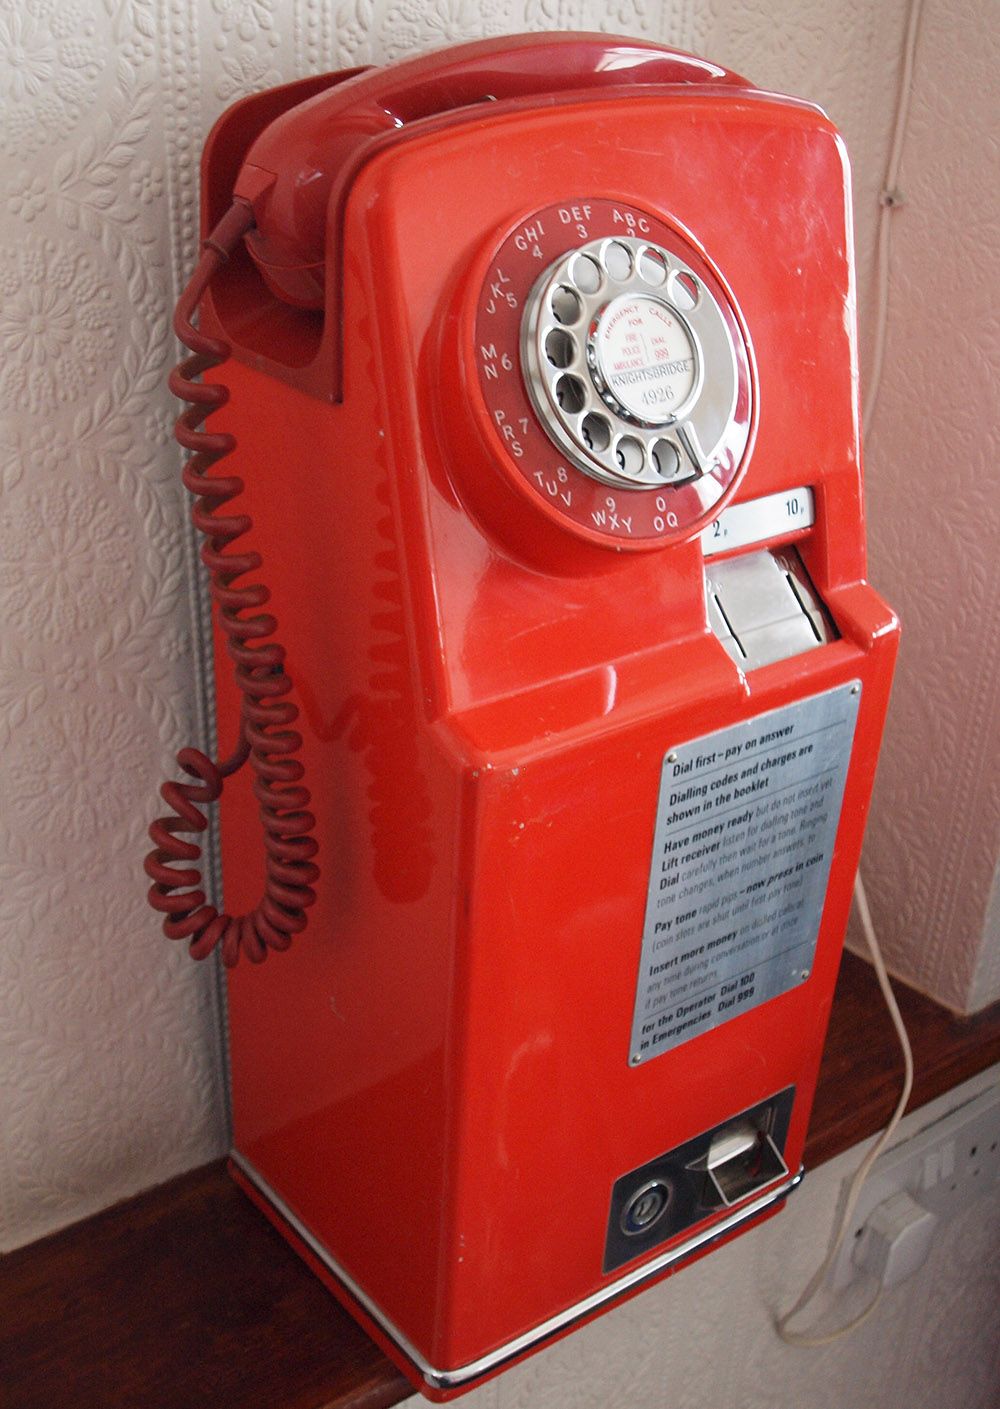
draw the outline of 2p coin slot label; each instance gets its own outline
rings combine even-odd
[[[676,747],[663,760],[630,1049],[632,1065],[647,1061],[782,994],[808,979],[816,946],[860,700],[860,683],[852,682]]]

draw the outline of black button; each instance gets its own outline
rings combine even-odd
[[[623,1231],[626,1235],[633,1236],[647,1232],[663,1215],[670,1201],[670,1189],[665,1183],[654,1181],[642,1186],[631,1196],[622,1212],[620,1222]]]

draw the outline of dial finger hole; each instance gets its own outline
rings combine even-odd
[[[560,285],[553,292],[551,296],[551,305],[553,313],[558,322],[564,325],[571,325],[577,322],[581,315],[582,309],[582,304],[577,292],[565,285]]]
[[[693,310],[699,302],[701,293],[700,287],[694,276],[685,271],[678,271],[672,277],[669,290],[669,296],[676,307],[685,312]]]
[[[658,474],[665,479],[673,479],[680,467],[680,457],[677,449],[669,440],[661,439],[654,443],[651,451],[653,463]]]
[[[607,450],[611,439],[611,432],[609,423],[604,417],[594,413],[590,413],[583,420],[581,424],[581,436],[589,449],[598,453]]]
[[[635,438],[627,436],[621,436],[615,447],[615,458],[620,470],[627,475],[637,475],[642,472],[644,463],[644,452],[642,444]]]
[[[640,252],[638,263],[638,272],[645,283],[653,287],[661,287],[667,279],[668,269],[665,257],[657,250],[647,247]]]
[[[629,278],[632,272],[632,257],[627,247],[617,241],[613,241],[607,245],[604,251],[604,262],[610,276],[617,281],[624,282]]]
[[[596,261],[588,255],[579,255],[574,259],[570,268],[570,277],[577,288],[587,295],[592,295],[598,291],[602,282],[602,272]]]
[[[556,399],[561,410],[568,415],[576,414],[583,410],[586,403],[586,391],[584,385],[578,378],[570,375],[564,375],[557,380],[555,391]]]
[[[560,328],[555,328],[548,333],[545,339],[545,353],[548,360],[554,367],[561,369],[568,367],[574,359],[576,348],[575,342],[569,333]]]

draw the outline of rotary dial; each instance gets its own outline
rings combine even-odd
[[[677,254],[649,241],[626,236],[593,240],[567,253],[550,265],[531,291],[521,324],[521,353],[527,390],[547,434],[580,469],[605,484],[651,489],[682,484],[705,474],[735,415],[738,389],[737,359],[729,326],[710,289]]]

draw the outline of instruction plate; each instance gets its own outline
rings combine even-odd
[[[860,700],[861,684],[855,681],[678,746],[663,761],[630,1052],[633,1065],[649,1060],[789,990],[807,979],[812,966]]]

